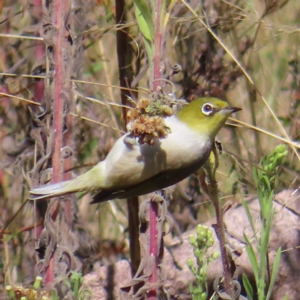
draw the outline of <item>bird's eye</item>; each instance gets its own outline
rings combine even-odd
[[[207,103],[203,105],[202,108],[202,113],[205,115],[211,115],[213,112],[213,106],[211,104]]]

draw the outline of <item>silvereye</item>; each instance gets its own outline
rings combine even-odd
[[[193,101],[179,110],[176,114],[165,118],[165,124],[169,127],[170,132],[165,139],[156,139],[153,145],[145,144],[140,144],[136,141],[128,143],[128,133],[118,139],[105,159],[85,173],[71,180],[37,187],[30,191],[30,200],[37,200],[82,191],[90,191],[97,192],[91,203],[96,203],[118,198],[125,198],[143,195],[176,184],[201,168],[208,158],[213,146],[216,135],[225,123],[229,115],[241,109],[229,106],[227,102],[215,98],[205,97]]]

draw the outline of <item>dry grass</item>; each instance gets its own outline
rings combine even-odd
[[[278,189],[299,187],[300,89],[299,81],[300,77],[300,32],[298,26],[300,11],[298,1],[240,1],[228,2],[224,0],[215,5],[213,1],[206,1],[201,10],[192,0],[190,6],[179,0],[174,7],[169,22],[164,48],[165,77],[167,78],[175,64],[181,64],[182,72],[170,78],[176,87],[176,95],[191,100],[200,96],[211,95],[226,99],[233,105],[244,109],[235,118],[254,127],[250,128],[232,120],[219,136],[224,148],[218,175],[220,193],[225,202],[229,199],[239,203],[241,199],[255,195],[251,168],[256,165],[263,154],[268,153],[284,139],[289,146],[288,158],[278,177]],[[1,140],[0,153],[0,220],[1,240],[0,294],[4,293],[4,286],[9,283],[32,281],[37,258],[34,252],[35,238],[33,226],[41,221],[35,216],[37,211],[33,205],[26,202],[30,172],[41,157],[39,144],[46,141],[37,138],[42,132],[45,138],[51,119],[45,121],[38,107],[43,102],[39,84],[52,72],[53,62],[46,60],[43,54],[44,44],[39,36],[42,12],[37,6],[30,7],[25,1],[16,1],[0,8],[0,136]],[[78,174],[105,157],[117,137],[122,134],[123,125],[120,96],[117,59],[113,3],[109,1],[85,3],[85,23],[82,29],[82,51],[75,62],[72,76],[83,81],[73,83],[74,94],[72,112],[72,172]],[[89,234],[86,238],[97,259],[101,257],[106,262],[110,262],[122,255],[128,255],[128,245],[126,207],[121,200],[99,206],[88,207],[89,195],[80,199],[78,227]],[[192,178],[178,185],[170,205],[170,210],[181,232],[193,227],[197,220],[210,218],[213,213],[212,207],[198,189],[198,183]],[[128,13],[128,24],[133,55],[132,66],[135,78],[139,77],[146,63],[145,50],[137,28],[132,9]],[[149,86],[147,72],[132,89],[133,96],[137,87],[141,99]],[[193,202],[187,202],[186,197],[193,197]],[[113,249],[114,257],[106,254]],[[30,115],[29,107],[35,113]],[[42,128],[38,122],[45,122]]]

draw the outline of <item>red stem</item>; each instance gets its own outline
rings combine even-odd
[[[54,145],[52,161],[53,167],[53,177],[52,179],[54,183],[62,180],[61,152],[62,144],[63,113],[63,100],[62,95],[64,78],[63,65],[63,57],[64,35],[65,30],[64,21],[65,1],[59,0],[54,0],[54,6],[53,10],[54,16],[54,25],[56,29],[55,50],[54,57],[55,55],[55,65],[54,88],[53,122],[54,136],[53,143]],[[52,256],[50,260],[49,265],[46,272],[45,280],[46,284],[51,284],[54,280],[54,272],[55,268],[54,263],[54,257]]]
[[[161,77],[161,70],[160,65],[162,54],[161,52],[162,48],[162,33],[161,14],[162,0],[155,0],[154,19],[155,29],[154,46],[153,69],[153,91],[157,92],[160,84],[159,80]],[[149,280],[150,284],[157,282],[158,278],[159,261],[158,256],[158,245],[161,241],[158,241],[158,216],[158,203],[152,199],[150,202],[149,216],[150,228],[150,238],[150,257],[154,257],[155,261]],[[155,288],[149,290],[148,296],[148,300],[153,300],[157,299],[157,289]]]
[[[149,211],[150,217],[149,221],[150,225],[150,243],[149,247],[150,253],[150,257],[154,257],[155,261],[149,280],[149,284],[157,282],[158,262],[158,231],[157,227],[158,209],[158,203],[152,199],[150,202],[150,213]],[[156,289],[151,289],[148,294],[148,300],[155,300],[157,297],[157,293]]]

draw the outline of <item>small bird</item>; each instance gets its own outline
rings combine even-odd
[[[91,191],[98,192],[91,203],[97,203],[119,198],[125,198],[138,196],[150,193],[177,183],[200,169],[207,160],[212,149],[216,135],[223,126],[230,114],[241,109],[229,106],[227,102],[215,98],[205,97],[193,101],[182,108],[175,114],[164,119],[166,125],[171,130],[165,139],[155,139],[153,145],[138,143],[136,137],[133,143],[128,141],[129,134],[127,133],[117,140],[106,158],[84,174],[68,181],[37,187],[29,191],[31,200],[36,200],[59,196],[80,191]]]

